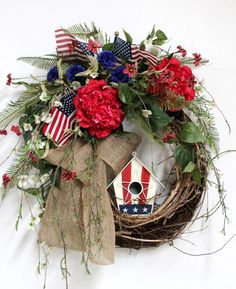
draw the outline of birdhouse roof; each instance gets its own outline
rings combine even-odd
[[[144,167],[157,182],[164,188],[166,187],[158,180],[158,178],[150,171],[151,170],[146,167],[148,166],[145,166],[141,160],[136,156],[136,152],[133,152],[133,157],[126,165],[118,174],[109,184],[107,187],[108,189],[111,186],[120,175],[125,168],[132,162],[135,160],[136,161],[137,161],[140,166]]]

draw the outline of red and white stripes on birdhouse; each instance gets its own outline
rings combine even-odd
[[[118,207],[122,212],[137,215],[143,215],[152,213],[156,194],[157,184],[160,183],[157,178],[153,175],[141,161],[133,154],[134,156],[131,160],[117,176],[111,184],[113,184],[114,190],[116,197]]]

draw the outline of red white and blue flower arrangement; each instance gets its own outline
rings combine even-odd
[[[209,166],[214,170],[217,181],[221,205],[225,211],[223,191],[218,172],[212,161],[212,153],[217,154],[217,136],[211,112],[214,101],[206,97],[204,87],[191,70],[207,63],[197,52],[188,57],[186,50],[180,45],[172,51],[161,48],[167,41],[166,35],[160,30],[153,29],[139,45],[132,44],[132,37],[124,30],[125,40],[121,39],[116,31],[114,41],[92,24],[90,28],[85,24],[79,24],[66,29],[56,29],[57,54],[40,57],[23,57],[19,59],[48,72],[44,77],[31,76],[27,82],[26,79],[19,80],[8,74],[7,85],[24,86],[24,91],[1,112],[0,119],[2,138],[13,132],[20,138],[15,148],[16,159],[11,167],[2,177],[2,188],[4,197],[8,190],[16,186],[22,193],[22,200],[27,199],[29,194],[36,197],[40,210],[37,216],[32,214],[31,226],[41,223],[39,231],[39,245],[58,246],[64,248],[64,256],[62,262],[62,272],[67,280],[69,272],[65,269],[67,248],[82,250],[85,265],[88,260],[100,264],[108,264],[113,262],[115,245],[132,248],[140,248],[146,246],[155,246],[172,241],[179,236],[184,228],[191,220],[205,193]],[[144,215],[126,213],[127,209],[120,212],[113,189],[107,190],[107,186],[125,167],[130,160],[133,152],[140,142],[140,138],[137,134],[124,132],[122,124],[124,119],[135,123],[149,136],[150,140],[170,146],[175,164],[171,172],[176,178],[167,197],[162,205],[155,204],[152,213]],[[22,216],[21,203],[16,225],[17,229]],[[130,201],[124,200],[124,205]]]

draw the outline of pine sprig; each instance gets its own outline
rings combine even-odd
[[[48,70],[54,66],[57,65],[58,59],[56,55],[55,56],[51,55],[50,57],[21,57],[17,59],[24,62],[25,62],[37,68],[45,70]]]

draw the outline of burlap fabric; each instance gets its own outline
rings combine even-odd
[[[121,135],[111,135],[105,139],[98,142],[96,149],[94,150],[91,144],[81,140],[77,140],[72,146],[60,147],[50,150],[46,158],[48,162],[59,167],[63,170],[75,171],[78,179],[72,182],[68,182],[61,180],[60,188],[53,186],[50,191],[48,196],[45,211],[42,220],[39,237],[40,241],[45,241],[48,245],[73,249],[87,252],[89,260],[94,263],[101,264],[109,264],[114,262],[115,234],[115,229],[113,215],[107,190],[107,186],[108,176],[113,177],[118,174],[131,158],[131,154],[136,148],[140,142],[140,137],[133,133],[124,133]]]

